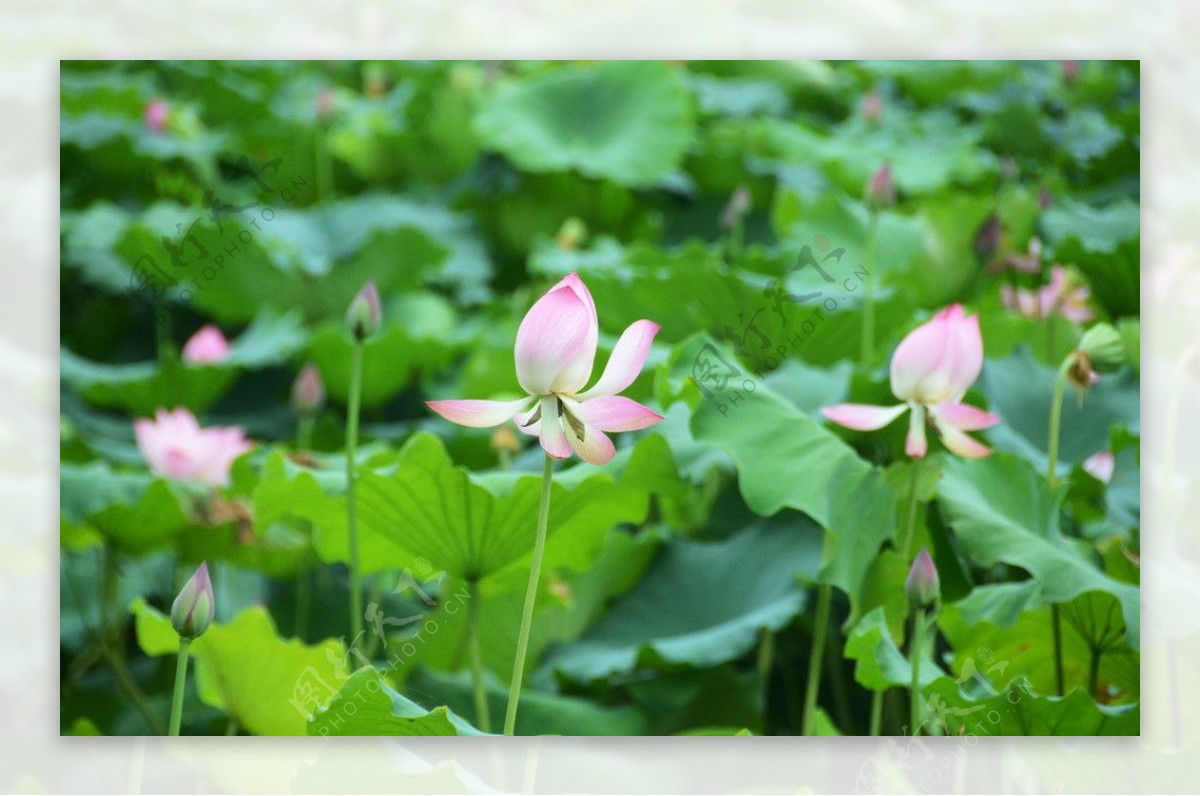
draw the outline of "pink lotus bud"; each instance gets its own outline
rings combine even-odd
[[[367,282],[352,301],[347,311],[346,318],[349,329],[356,339],[361,341],[373,335],[379,328],[381,321],[381,312],[380,297],[373,280]]]
[[[954,304],[940,312],[931,320],[909,333],[896,349],[891,362],[891,383],[893,392],[899,399],[929,405],[959,401],[981,372],[983,361],[983,348],[978,316],[965,316],[961,305]]]
[[[322,379],[316,367],[310,363],[301,370],[293,384],[291,394],[291,404],[295,412],[299,415],[305,416],[315,414],[324,406],[326,395]]]
[[[866,187],[866,198],[869,205],[876,209],[886,207],[896,203],[896,189],[894,183],[890,164],[886,163],[870,177]]]
[[[187,582],[173,603],[171,613],[171,624],[182,638],[191,639],[197,638],[207,630],[215,617],[215,600],[206,562],[203,562]]]
[[[1114,474],[1115,468],[1115,459],[1112,453],[1108,451],[1100,451],[1087,459],[1083,464],[1083,469],[1094,477],[1106,484],[1110,482]]]
[[[883,96],[877,91],[872,91],[865,95],[861,103],[860,110],[864,119],[869,122],[876,122],[882,115],[885,104]]]
[[[1003,230],[1002,222],[996,213],[991,213],[978,232],[974,244],[976,252],[986,261],[996,252],[1000,242]]]
[[[165,132],[169,114],[169,105],[166,100],[159,98],[155,98],[146,105],[144,112],[144,123],[150,131],[156,134],[162,134]]]
[[[720,219],[721,226],[727,229],[733,228],[751,210],[753,202],[749,190],[744,186],[739,186],[733,193],[721,212]]]
[[[231,346],[216,325],[208,324],[201,328],[185,343],[182,353],[182,361],[193,364],[202,364],[219,363],[227,357]]]
[[[1061,60],[1060,63],[1064,80],[1069,84],[1073,84],[1078,78],[1080,70],[1078,60]]]
[[[922,547],[912,565],[905,581],[905,591],[910,601],[917,604],[924,605],[931,603],[940,596],[940,587],[939,576],[935,565],[926,548]]]
[[[325,120],[333,113],[336,107],[336,97],[332,88],[328,86],[322,86],[317,92],[314,101],[314,108],[318,120]]]

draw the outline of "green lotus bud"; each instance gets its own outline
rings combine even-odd
[[[355,297],[348,308],[346,315],[347,324],[355,339],[361,341],[374,334],[380,326],[381,320],[381,310],[379,293],[373,281],[368,281]]]
[[[171,611],[171,624],[182,638],[193,639],[202,635],[213,621],[215,613],[215,601],[206,563],[202,563],[185,585],[174,602]]]
[[[1078,347],[1087,357],[1093,370],[1100,373],[1115,371],[1125,363],[1125,347],[1120,333],[1112,326],[1106,323],[1098,323],[1085,333]]]
[[[940,582],[936,567],[926,548],[922,548],[913,563],[905,581],[905,591],[910,601],[919,605],[925,605],[932,602],[940,596]]]

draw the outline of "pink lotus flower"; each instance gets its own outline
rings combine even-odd
[[[230,480],[230,470],[233,460],[253,447],[240,427],[221,427],[201,428],[196,419],[187,409],[179,408],[172,411],[158,409],[154,420],[138,419],[134,424],[137,446],[152,472],[159,476],[178,481],[193,481],[210,486],[227,486]]]
[[[169,106],[165,99],[159,98],[155,98],[146,105],[144,112],[144,122],[149,130],[153,133],[157,134],[161,134],[165,132],[169,113]]]
[[[209,323],[196,332],[185,344],[182,351],[182,358],[184,362],[195,364],[204,364],[219,363],[229,355],[230,345],[218,327]]]
[[[1067,271],[1063,266],[1057,265],[1052,268],[1050,282],[1035,291],[1024,288],[1014,288],[1007,284],[1002,287],[1001,294],[1002,302],[1006,308],[1028,318],[1043,319],[1057,313],[1075,323],[1085,323],[1094,317],[1094,313],[1087,303],[1090,297],[1090,290],[1086,285],[1070,286]]]
[[[493,427],[512,419],[522,432],[538,437],[545,452],[555,459],[569,458],[572,450],[588,463],[601,464],[608,462],[616,451],[606,432],[632,431],[649,427],[664,418],[647,407],[617,394],[631,384],[640,373],[659,326],[648,319],[634,322],[622,333],[600,379],[589,390],[581,391],[591,377],[599,333],[596,309],[589,291],[576,273],[571,273],[542,296],[531,308],[520,325],[515,342],[516,376],[527,397],[512,401],[448,400],[427,402],[428,407],[450,421],[468,427]]]
[[[822,413],[833,422],[851,429],[867,431],[883,428],[907,410],[912,411],[905,449],[909,456],[921,459],[927,452],[925,417],[929,415],[947,449],[959,455],[973,459],[988,455],[991,450],[963,432],[985,429],[999,422],[998,416],[960,402],[983,368],[983,348],[977,315],[966,317],[961,306],[954,304],[938,313],[933,319],[910,332],[896,349],[891,361],[891,386],[893,394],[904,403],[890,408],[859,404],[841,404],[822,409]]]

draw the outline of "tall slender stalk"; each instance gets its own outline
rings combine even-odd
[[[181,636],[179,647],[168,735],[173,736],[178,736],[180,731],[188,662],[189,651],[191,640]]]
[[[299,418],[298,424],[297,445],[298,450],[303,452],[310,451],[312,447],[312,439],[315,422],[315,415],[307,414]]]
[[[919,474],[923,459],[917,458],[912,460],[912,474],[910,480],[908,507],[902,545],[900,551],[905,561],[909,561],[911,557],[911,548],[914,537],[918,502],[918,488]]]
[[[925,628],[925,609],[919,605],[914,605],[914,619],[910,649],[911,677],[910,689],[911,693],[910,732],[912,736],[920,735],[921,719],[920,686],[920,671],[921,657],[923,653]]]
[[[478,728],[486,733],[491,733],[491,720],[484,676],[484,670],[479,633],[480,596],[477,580],[471,580],[468,585],[469,597],[467,627],[473,693],[475,706],[475,718]]]
[[[885,690],[878,690],[873,692],[871,707],[869,734],[874,737],[880,735],[882,722],[882,718],[883,702]]]
[[[870,365],[874,358],[875,297],[874,292],[874,265],[878,218],[879,213],[872,209],[870,213],[870,219],[864,256],[864,271],[866,271],[864,303],[861,330],[861,358],[864,364]]]
[[[1051,488],[1057,487],[1057,464],[1062,408],[1069,372],[1075,360],[1075,353],[1071,352],[1063,361],[1059,367],[1054,385],[1049,424],[1049,434],[1047,446],[1047,478]],[[1063,697],[1065,690],[1060,607],[1057,603],[1051,603],[1052,636],[1057,694]]]
[[[818,588],[818,602],[816,610],[813,641],[810,651],[809,666],[802,721],[802,735],[812,735],[815,724],[815,715],[821,680],[824,652],[832,603],[832,586],[827,583],[821,583]]]
[[[355,338],[348,405],[346,468],[347,466],[347,507],[350,587],[350,620],[352,644],[356,642],[363,629],[363,616],[356,514],[356,459],[361,393],[363,342]]]
[[[553,465],[554,460],[547,455],[545,460],[535,543],[523,609],[506,712],[504,735],[509,736],[514,734],[529,637],[540,578],[540,573],[545,546],[552,481]]]

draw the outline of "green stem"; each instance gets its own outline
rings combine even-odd
[[[808,678],[805,695],[802,723],[802,735],[812,735],[815,724],[815,715],[822,671],[824,651],[832,601],[832,586],[827,583],[821,583],[818,588],[818,601],[816,612],[812,645],[810,651]]]
[[[186,679],[189,650],[191,639],[181,637],[179,647],[168,735],[173,736],[179,736],[182,718],[184,695],[186,687]]]
[[[775,640],[772,631],[764,627],[758,649],[757,662],[756,667],[762,687],[763,721],[765,730],[768,718],[767,713],[771,702],[770,697],[771,676],[773,665]]]
[[[919,682],[921,658],[923,651],[925,627],[925,611],[923,607],[917,605],[914,610],[914,619],[910,649],[911,667],[911,679],[910,683],[911,701],[910,726],[911,735],[916,736],[920,734],[921,720],[920,682]]]
[[[1047,478],[1051,488],[1057,487],[1057,465],[1062,407],[1070,369],[1074,363],[1075,356],[1073,351],[1063,361],[1059,367],[1054,387],[1051,407],[1047,451]],[[1065,692],[1061,623],[1059,604],[1051,604],[1052,633],[1057,693],[1061,698]]]
[[[871,706],[869,734],[874,737],[879,736],[881,729],[884,694],[885,690],[878,690],[873,692]]]
[[[312,448],[312,439],[315,422],[315,417],[309,413],[300,418],[298,423],[297,448],[300,451],[310,451]]]
[[[479,633],[480,596],[477,581],[471,580],[469,584],[468,624],[467,630],[469,641],[472,684],[475,706],[475,718],[479,729],[486,733],[491,733],[491,724],[490,711],[487,696]]]
[[[1047,477],[1051,487],[1057,486],[1057,464],[1062,407],[1070,369],[1074,363],[1075,358],[1073,351],[1063,361],[1058,370],[1053,393],[1048,441],[1048,454]]]
[[[306,637],[308,624],[311,611],[311,573],[307,566],[307,557],[300,570],[297,574],[295,583],[296,593],[295,617],[293,631],[293,636],[303,641]]]
[[[864,259],[864,268],[866,272],[863,314],[861,329],[861,357],[863,362],[868,365],[873,361],[874,351],[875,302],[873,270],[876,244],[878,212],[871,210]]]
[[[910,560],[911,548],[915,533],[918,502],[918,489],[919,473],[923,459],[913,459],[912,464],[912,473],[910,481],[908,508],[901,552],[906,563]]]
[[[1099,683],[1099,673],[1103,650],[1099,648],[1094,648],[1091,652],[1088,681],[1089,685],[1089,694],[1095,701]]]
[[[350,620],[352,644],[356,642],[363,629],[363,617],[356,516],[356,454],[358,434],[362,373],[362,340],[355,339],[348,401],[347,444],[346,464],[347,468],[347,504],[350,592]]]
[[[526,592],[506,712],[504,735],[509,736],[514,734],[523,675],[534,608],[539,582],[547,528],[553,469],[553,459],[547,455],[544,469],[534,550]]]
[[[1051,603],[1052,632],[1057,696],[1062,697],[1065,692],[1065,684],[1063,662],[1061,621],[1061,612],[1058,603]]]

